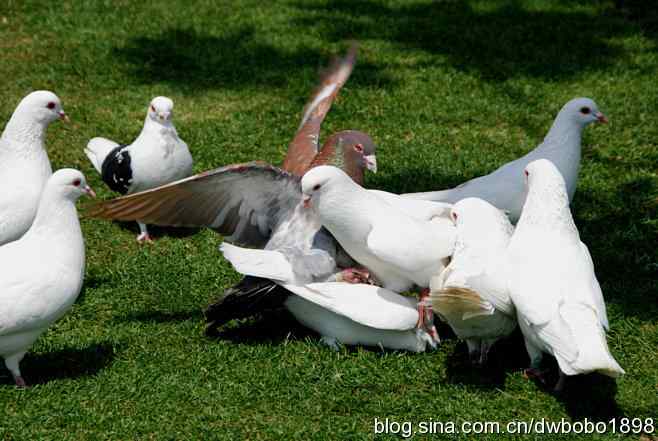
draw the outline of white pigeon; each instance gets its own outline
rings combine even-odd
[[[285,299],[284,306],[303,325],[318,332],[322,337],[321,341],[333,349],[338,349],[341,344],[354,345],[377,346],[390,349],[424,352],[428,345],[434,349],[436,345],[426,328],[417,328],[419,317],[416,299],[405,297],[380,287],[364,284],[353,284],[342,282],[335,282],[336,278],[327,277],[325,282],[303,284],[309,279],[295,269],[283,252],[272,250],[259,250],[243,248],[224,243],[219,248],[237,271],[247,276],[266,278],[274,281],[292,294]]]
[[[369,270],[382,287],[395,292],[407,291],[413,287],[427,288],[432,277],[442,272],[454,250],[456,230],[449,220],[446,205],[438,203],[433,211],[427,211],[421,219],[387,200],[392,196],[385,197],[369,191],[355,183],[339,168],[328,166],[321,166],[310,170],[302,179],[302,191],[304,195],[304,206],[314,211],[320,222],[334,237],[351,258]],[[420,327],[425,320],[431,320],[431,316],[420,302]],[[428,294],[428,290],[423,290],[421,297]],[[438,339],[434,329],[431,336]]]
[[[561,373],[556,390],[561,389],[566,375],[570,376],[596,371],[615,378],[624,372],[609,351],[606,340],[606,331],[609,325],[602,293],[594,271],[593,263],[587,247],[581,241],[570,211],[568,195],[565,181],[556,166],[548,160],[542,159],[530,163],[525,170],[528,192],[528,196],[508,249],[510,294],[516,309],[519,326],[525,338],[526,348],[531,360],[531,368],[526,372],[530,376],[540,376],[539,365],[543,353],[549,353],[557,359]]]
[[[516,328],[516,313],[509,294],[507,280],[505,255],[514,228],[505,213],[483,200],[476,198],[467,198],[459,201],[452,207],[451,216],[456,226],[457,236],[454,253],[450,263],[440,276],[433,278],[431,284],[431,299],[434,312],[446,321],[460,339],[465,339],[468,346],[470,359],[475,364],[483,365],[486,361],[489,349],[497,340],[510,334]]]
[[[53,173],[45,147],[46,130],[50,123],[58,119],[69,120],[63,109],[60,100],[54,93],[47,91],[35,91],[24,97],[13,113],[0,138],[0,210],[0,245],[19,239],[29,228],[35,217],[41,193],[46,182]]]
[[[581,137],[583,129],[592,122],[608,123],[607,118],[599,111],[595,102],[588,98],[575,98],[565,104],[558,114],[542,143],[523,157],[508,163],[487,175],[470,180],[452,189],[440,191],[406,194],[402,196],[413,198],[454,203],[467,197],[475,197],[480,198],[507,212],[513,223],[519,219],[527,191],[518,178],[529,163],[535,160],[543,158],[551,160],[557,167],[566,180],[567,193],[571,202],[576,189],[581,157]]]
[[[34,222],[25,235],[18,240],[0,247],[0,322],[0,356],[4,358],[5,364],[13,376],[17,386],[24,387],[25,383],[18,364],[35,341],[51,324],[64,315],[77,298],[83,284],[85,261],[85,249],[75,204],[81,194],[96,195],[87,185],[84,176],[78,170],[62,169],[54,173],[45,186]]]
[[[173,123],[173,101],[166,97],[156,97],[150,103],[141,133],[131,145],[121,145],[105,138],[96,137],[90,140],[84,151],[95,168],[101,175],[104,182],[113,190],[123,194],[131,194],[154,188],[192,175],[193,160],[187,145],[178,135]],[[145,224],[139,221],[140,233],[137,237],[137,242],[148,242],[152,241]]]

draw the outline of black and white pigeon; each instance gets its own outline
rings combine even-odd
[[[0,138],[0,211],[0,245],[19,239],[30,227],[34,219],[44,185],[52,174],[51,165],[45,147],[46,130],[50,123],[58,119],[68,120],[59,98],[51,91],[35,91],[24,97],[13,113]]]
[[[565,179],[570,202],[576,190],[581,157],[581,136],[584,128],[593,122],[608,123],[607,118],[599,111],[596,103],[588,98],[575,98],[565,104],[558,114],[542,143],[526,155],[502,166],[490,174],[472,179],[452,189],[429,192],[404,194],[405,197],[453,203],[468,197],[480,198],[507,212],[512,222],[516,222],[519,218],[527,193],[525,188],[518,178],[529,163],[542,158],[551,160],[558,168]]]
[[[149,106],[142,131],[135,141],[129,145],[121,145],[108,139],[99,137],[91,139],[85,149],[85,153],[110,189],[122,194],[133,194],[179,180],[192,175],[193,160],[187,145],[178,135],[173,123],[173,100],[161,96],[153,99]],[[149,234],[145,223],[138,219],[140,233],[137,237],[137,242],[151,242],[152,238]]]
[[[21,374],[19,363],[32,345],[53,323],[65,314],[78,297],[83,283],[85,263],[85,248],[75,203],[81,195],[95,196],[81,172],[71,169],[60,169],[51,176],[44,187],[35,219],[29,230],[18,240],[0,247],[0,345],[0,354],[18,386],[24,388],[26,384]]]

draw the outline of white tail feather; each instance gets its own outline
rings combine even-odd
[[[94,167],[99,173],[102,173],[102,165],[109,152],[118,146],[120,144],[105,138],[97,137],[91,139],[84,150],[87,156]]]

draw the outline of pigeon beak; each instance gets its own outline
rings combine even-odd
[[[96,194],[93,189],[89,186],[88,185],[84,187],[83,192],[93,198],[96,198]]]
[[[607,124],[609,121],[607,117],[602,113],[601,112],[597,112],[595,115],[595,116],[600,123]]]
[[[365,156],[366,164],[367,169],[373,172],[373,173],[377,173],[377,163],[376,154],[371,154],[373,155],[369,155]]]
[[[69,117],[62,109],[59,113],[59,118],[64,121],[64,122],[69,123],[71,122]]]
[[[307,209],[310,208],[311,208],[311,196],[309,195],[304,195],[302,200],[303,202],[303,207]]]
[[[170,115],[169,112],[159,112],[158,111],[157,116],[160,121],[164,121],[168,120]]]

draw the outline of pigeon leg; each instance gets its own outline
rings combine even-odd
[[[368,270],[364,268],[348,268],[341,271],[338,276],[338,281],[346,282],[353,284],[359,284],[359,283],[375,285],[376,284],[374,279]]]
[[[440,339],[433,321],[433,311],[429,299],[430,292],[429,288],[424,288],[419,295],[418,310],[419,320],[418,318],[417,328],[426,329],[428,333],[436,343],[440,343]]]
[[[138,223],[140,230],[140,234],[136,237],[137,242],[142,243],[146,242],[148,243],[152,243],[153,241],[152,237],[149,234],[146,225],[140,222],[138,222]]]
[[[27,385],[20,372],[19,364],[26,352],[22,352],[20,353],[11,355],[5,358],[5,364],[7,368],[11,373],[14,379],[15,383],[18,388],[26,388]]]
[[[531,353],[531,366],[524,370],[524,376],[528,379],[535,379],[539,381],[543,384],[546,384],[545,374],[548,372],[539,368],[542,360],[542,354],[540,350],[537,355],[537,353],[533,353],[530,349],[535,347],[530,344],[526,339],[526,346],[530,355]]]
[[[554,388],[554,392],[556,393],[560,393],[564,390],[565,382],[566,384],[567,375],[565,374],[560,370],[560,373],[558,381]]]
[[[322,336],[320,340],[323,344],[327,346],[333,350],[337,352],[339,352],[341,348],[341,343],[335,337],[323,336]]]

